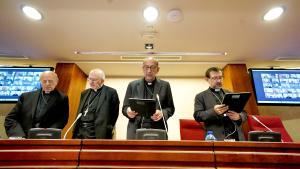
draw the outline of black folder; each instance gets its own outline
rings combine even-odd
[[[142,116],[146,117],[150,117],[155,113],[156,109],[156,101],[153,99],[145,99],[133,98],[129,98],[129,102],[131,110],[132,110],[139,113]]]
[[[228,106],[229,106],[229,110],[230,110],[234,111],[238,113],[242,112],[247,102],[250,97],[251,93],[249,92],[242,92],[238,93],[225,93],[222,103]]]

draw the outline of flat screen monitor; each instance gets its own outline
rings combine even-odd
[[[258,104],[273,105],[300,105],[300,69],[248,69],[251,77],[255,95],[256,96],[256,100]]]
[[[0,67],[0,103],[13,103],[17,102],[19,97],[22,93],[31,91],[36,90],[41,88],[41,85],[39,79],[40,74],[45,71],[53,70],[53,67]]]

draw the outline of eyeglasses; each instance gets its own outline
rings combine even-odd
[[[47,84],[53,84],[54,82],[54,80],[42,80],[41,83],[45,84],[49,83]]]
[[[88,81],[95,82],[99,80],[100,79],[88,78],[87,79]]]
[[[218,80],[223,80],[223,76],[216,76],[214,77],[210,77],[210,79],[215,81]]]
[[[150,69],[152,71],[157,69],[157,66],[155,65],[149,66],[145,65],[144,64],[143,69],[146,70]]]

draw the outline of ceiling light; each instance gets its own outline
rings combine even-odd
[[[149,56],[153,55],[160,56],[225,56],[229,53],[225,52],[158,52],[140,51],[107,51],[103,52],[99,51],[74,51],[74,54],[79,55],[105,55],[120,56],[124,55],[137,56],[143,56],[147,55]]]
[[[28,17],[35,20],[41,20],[42,18],[42,16],[40,12],[36,9],[32,7],[28,6],[23,6],[22,9],[23,13]]]
[[[143,15],[146,20],[146,21],[151,22],[156,21],[158,17],[158,9],[157,9],[154,7],[150,6],[150,7],[145,8],[143,12]]]
[[[269,21],[274,20],[280,17],[282,14],[284,10],[283,7],[276,7],[271,9],[263,16],[265,17],[263,17],[265,21]]]

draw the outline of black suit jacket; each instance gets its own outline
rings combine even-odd
[[[96,138],[99,139],[112,139],[113,134],[112,133],[119,114],[119,103],[120,103],[117,92],[116,90],[110,87],[103,85],[103,86],[98,104],[96,111],[95,117],[94,121]],[[84,104],[88,98],[89,95],[92,90],[93,89],[85,89],[81,94],[80,103],[79,105],[77,114],[82,113],[84,114],[83,109]],[[74,139],[77,134],[79,129],[79,123],[76,123],[75,127],[73,131],[73,137]]]
[[[39,98],[41,95],[42,89],[36,91],[24,93],[20,95],[18,102],[6,117],[5,120],[5,126],[6,132],[8,137],[23,137],[27,138],[27,135],[30,128],[34,128],[33,123],[34,118]],[[50,93],[55,97],[51,97],[48,102],[45,115],[41,118],[40,127],[43,128],[54,128],[63,129],[68,121],[69,111],[68,97],[58,90],[55,90]]]
[[[214,106],[219,103],[217,103],[215,97],[209,89],[206,90],[196,95],[195,99],[194,110],[194,118],[195,120],[200,122],[204,122],[207,131],[209,130],[213,131],[214,136],[219,140],[223,141],[225,136],[224,133],[224,125],[222,120],[223,116],[224,115],[217,115],[214,111]],[[240,141],[241,141],[245,140],[244,135],[242,129],[242,122],[245,122],[247,119],[247,115],[244,111],[240,113],[241,120],[237,121],[236,121],[238,136]],[[226,94],[230,92],[227,90],[223,90]]]
[[[130,105],[129,104],[129,98],[144,98],[145,85],[144,84],[144,79],[142,78],[143,79],[136,80],[129,83],[125,96],[123,104],[122,112],[124,116],[126,116],[129,120],[127,128],[127,139],[135,139],[136,131],[136,129],[140,128],[141,118],[139,115],[132,119],[127,116],[127,109]],[[159,96],[163,114],[166,121],[170,117],[174,114],[175,109],[172,96],[171,88],[169,82],[158,79],[157,79],[155,83],[153,95],[153,99],[154,99],[158,100],[156,98],[157,93]],[[164,129],[165,129],[163,121],[163,119],[159,120],[161,121],[155,122],[157,127],[155,128]],[[156,109],[160,110],[158,102],[156,104]]]

